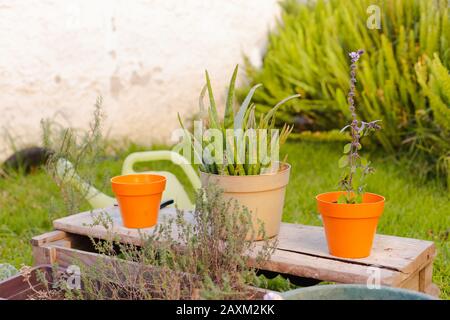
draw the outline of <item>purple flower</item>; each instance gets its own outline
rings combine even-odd
[[[350,56],[352,60],[355,59],[359,59],[359,54],[356,52],[352,52],[348,54],[350,55],[348,56]]]
[[[359,50],[356,52],[350,52],[349,55],[350,57],[352,62],[351,69],[355,69],[356,67],[356,65],[353,65],[359,60],[360,56],[364,53],[364,50]]]

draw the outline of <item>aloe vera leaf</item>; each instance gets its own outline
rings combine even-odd
[[[253,130],[251,135],[249,135],[249,142],[247,150],[247,152],[249,155],[249,164],[251,169],[250,169],[253,175],[254,170],[253,169],[256,162],[257,164],[258,159],[257,155],[258,149],[257,132]]]
[[[244,139],[245,153],[245,170],[248,176],[249,175],[253,174],[253,167],[254,163],[257,159],[256,149],[257,145],[255,146],[255,142],[257,144],[257,141],[255,141],[257,138],[254,130],[250,129],[245,131]]]
[[[200,117],[202,120],[207,119],[208,113],[204,105],[204,97],[206,93],[207,87],[206,83],[203,87],[199,96],[199,101]]]
[[[269,129],[274,129],[275,127],[276,117],[276,113],[275,111],[272,117],[273,118],[268,118],[269,121],[270,119]]]
[[[188,140],[193,151],[194,155],[200,164],[201,169],[205,169],[203,159],[201,155],[199,154],[198,153],[193,143],[193,141],[196,142],[198,142],[195,138],[184,126],[183,122],[182,122],[180,114],[178,112],[178,118],[180,125],[183,130],[183,131],[188,138]]]
[[[292,99],[297,98],[301,96],[300,94],[295,94],[284,99],[279,102],[265,115],[265,119],[268,123],[271,118],[272,118],[279,107],[288,101]]]
[[[224,127],[227,128],[232,128],[234,124],[234,116],[233,107],[235,91],[235,84],[238,71],[238,65],[236,65],[232,77],[230,81],[228,92],[224,117]]]
[[[238,161],[237,142],[235,139],[234,133],[233,136],[231,138],[233,145],[233,158],[234,162],[233,163],[235,167],[235,175],[239,175],[238,163],[237,159]]]
[[[232,160],[231,163],[227,161],[228,170],[230,174],[231,175],[235,175],[234,165],[235,161],[234,142],[234,137],[232,136],[227,135],[225,130],[224,135],[224,140],[225,144],[224,149],[224,153],[227,159],[228,160]]]
[[[280,146],[284,144],[286,141],[288,137],[292,131],[294,127],[293,125],[290,126],[286,124],[285,123],[281,131],[280,136]]]
[[[234,129],[242,129],[243,127],[244,119],[247,109],[256,90],[258,88],[263,85],[260,84],[256,84],[258,85],[253,86],[250,90],[243,102],[234,120]]]
[[[254,104],[253,103],[250,107],[249,112],[248,111],[244,121],[245,127],[248,129],[255,129],[256,125],[255,112],[255,108],[256,108]]]
[[[230,175],[228,170],[228,166],[220,165],[218,165],[219,174],[224,175]]]
[[[264,116],[262,112],[260,115],[260,117],[258,127],[258,129],[265,129],[264,124]]]
[[[245,175],[250,175],[249,170],[249,166],[250,168],[249,164],[245,163],[247,164],[244,164],[244,167]]]
[[[212,135],[207,135],[205,141],[207,144],[205,148],[207,150],[206,154],[210,156],[210,160],[215,166],[216,167],[219,174],[227,174],[226,167],[223,162],[223,146],[222,135],[218,136],[214,135],[216,134],[210,134]]]
[[[216,164],[214,163],[211,165],[212,169],[212,173],[217,174],[219,174],[219,171]]]
[[[246,175],[245,172],[244,168],[242,164],[238,164],[240,165],[237,165],[237,170],[239,174],[238,175],[244,176]]]
[[[229,174],[234,176],[235,174],[234,166],[232,164],[228,164],[227,166]]]
[[[206,80],[207,84],[207,88],[209,97],[210,104],[209,113],[210,124],[212,128],[219,128],[219,119],[218,115],[215,101],[212,89],[210,78],[208,73],[206,69],[205,72]]]

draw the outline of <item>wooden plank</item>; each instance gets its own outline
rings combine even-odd
[[[420,291],[422,291],[424,292],[428,286],[432,283],[433,266],[432,262],[431,264],[429,264],[422,269],[419,274],[419,283]]]
[[[440,291],[439,287],[432,283],[433,269],[433,263],[431,262],[422,269],[419,274],[419,291],[432,295],[436,297],[439,297]]]
[[[419,283],[419,279],[412,279],[412,275],[419,277],[418,271],[432,262],[436,252],[433,242],[385,235],[376,235],[371,256],[363,259],[345,259],[332,256],[328,253],[325,236],[322,227],[298,225],[282,223],[277,248],[270,261],[263,269],[298,276],[342,283],[366,283],[370,275],[370,267],[379,267],[381,284],[391,286],[400,286],[405,285],[414,286]],[[113,234],[119,237],[121,242],[141,245],[142,234],[151,234],[155,228],[141,229],[142,230],[124,228],[122,224],[119,209],[117,207],[82,213],[59,219],[54,221],[54,228],[71,233],[94,237],[100,239],[107,239]],[[106,214],[114,223],[109,231],[100,225],[92,226],[93,220],[102,214]],[[175,209],[167,208],[160,211],[158,223],[162,223],[167,219],[175,216]],[[188,221],[192,221],[192,214],[186,211],[185,216]]]
[[[409,290],[420,291],[419,280],[419,272],[415,272],[405,281],[401,283],[400,288],[408,289]]]
[[[343,283],[366,283],[370,275],[369,269],[358,264],[352,264],[347,262],[331,260],[324,258],[305,255],[281,250],[277,250],[272,256],[270,262],[260,268],[262,269],[280,273],[284,273],[296,276]],[[79,259],[79,263],[90,265],[94,264],[100,256],[95,253],[74,249],[68,246],[64,240],[60,240],[48,244],[43,248],[52,247],[56,250],[54,260],[58,262],[59,266],[64,267],[74,263],[74,259]],[[403,273],[387,269],[379,268],[381,285],[395,286],[408,276]]]
[[[435,249],[433,242],[385,235],[376,235],[374,241],[372,251],[370,257],[359,259],[353,259],[339,258],[329,255],[325,235],[322,227],[300,225],[294,224],[282,223],[281,229],[278,238],[278,249],[332,259],[351,262],[369,266],[379,266],[407,273],[413,272],[426,261],[430,261],[434,255]]]
[[[56,229],[65,231],[70,233],[88,236],[99,239],[108,239],[112,234],[119,237],[121,242],[137,245],[141,245],[142,234],[151,234],[155,228],[137,229],[130,229],[123,226],[118,208],[114,207],[111,208],[95,210],[74,215],[58,219],[53,221],[53,225]],[[112,227],[108,230],[100,225],[92,226],[94,220],[105,213],[112,219]],[[166,208],[160,211],[158,218],[158,223],[163,223],[167,219],[175,217],[176,211],[171,208]],[[184,215],[188,220],[192,220],[192,216],[188,213]]]
[[[353,259],[337,258],[329,254],[324,233],[321,227],[282,223],[278,239],[278,249],[293,252],[336,260],[340,260],[370,266],[379,266],[407,273],[412,273],[420,266],[433,259],[435,252],[434,242],[383,235],[376,235],[371,256],[361,259]],[[101,226],[91,227],[93,216],[97,216],[101,211],[97,210],[92,212],[87,212],[63,218],[54,221],[54,228],[69,232],[104,239],[108,236],[108,232]],[[140,244],[140,234],[138,230],[123,227],[118,208],[102,209],[112,218],[113,224],[111,231],[118,235],[124,243]],[[159,223],[175,215],[175,210],[171,208],[162,209],[159,218]],[[142,233],[151,233],[153,228],[141,229]],[[185,215],[190,221],[192,218],[189,213]]]
[[[422,269],[419,274],[419,291],[424,292],[436,297],[439,297],[440,292],[439,287],[434,284],[433,283],[433,263],[430,263]]]
[[[66,233],[60,230],[55,230],[42,234],[43,235],[34,236],[31,240],[31,244],[34,246],[41,246],[47,243],[66,238]]]
[[[116,266],[118,269],[111,269],[111,272],[127,272],[127,276],[115,274],[113,277],[127,279],[133,279],[137,278],[139,274],[147,273],[151,276],[152,273],[157,273],[162,272],[160,268],[155,266],[143,265],[133,261],[128,261],[104,255],[102,255],[92,252],[88,252],[71,248],[62,247],[55,245],[54,247],[56,259],[59,267],[66,268],[71,265],[96,266],[100,268],[105,267]],[[186,273],[179,272],[178,276],[187,276]]]
[[[303,277],[335,282],[342,283],[353,283],[366,284],[369,278],[372,274],[368,267],[337,260],[331,260],[319,257],[310,256],[282,250],[276,250],[267,264],[262,266],[261,269]],[[379,268],[380,284],[388,286],[395,286],[402,281],[408,276],[398,271],[383,268]]]
[[[71,248],[72,246],[72,242],[66,239],[61,239],[63,240],[58,240],[45,245],[46,246],[56,246],[60,247]]]
[[[40,247],[34,246],[32,247],[33,255],[33,265],[35,266],[47,264],[54,264],[56,260],[55,257],[55,253],[54,248],[45,246]]]
[[[33,265],[36,266],[41,265],[50,264],[50,260],[49,249],[45,247],[34,246],[32,247],[33,261]]]
[[[62,247],[55,245],[54,249],[58,266],[62,268],[66,268],[71,265],[76,264],[82,264],[86,266],[91,266],[97,264],[99,259],[106,261],[110,261],[113,259],[103,255],[103,256],[93,252],[88,252],[80,250],[70,248]]]

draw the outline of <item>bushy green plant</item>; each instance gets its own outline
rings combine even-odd
[[[259,111],[266,112],[273,103],[290,92],[302,93],[303,99],[291,101],[277,116],[280,121],[295,124],[294,132],[303,130],[326,131],[342,127],[350,117],[345,93],[348,89],[349,77],[346,52],[353,51],[358,48],[365,48],[368,54],[362,57],[358,88],[361,105],[360,114],[362,119],[382,119],[384,129],[375,134],[376,141],[387,151],[393,153],[410,147],[419,155],[418,148],[425,149],[431,164],[436,164],[443,157],[448,159],[449,123],[441,120],[450,116],[448,98],[450,88],[437,79],[447,78],[450,65],[450,28],[447,0],[364,0],[352,1],[351,5],[345,5],[339,0],[301,2],[294,0],[282,1],[282,13],[277,30],[269,34],[269,42],[262,69],[257,69],[246,63],[246,70],[251,82],[264,84],[264,89],[257,92],[253,99]],[[441,67],[429,67],[433,80],[425,80],[425,87],[420,82],[415,66],[420,66],[434,55],[441,61]],[[373,4],[380,8],[380,29],[369,29],[366,24],[371,13],[366,11]],[[436,101],[436,93],[440,97],[442,104]]]
[[[450,187],[450,85],[450,75],[447,68],[443,64],[435,53],[433,60],[426,56],[415,65],[417,77],[423,91],[429,102],[429,108],[424,110],[419,110],[416,115],[417,121],[416,134],[409,139],[413,152],[423,154],[432,161],[437,161],[436,172],[447,172],[447,186]]]
[[[274,156],[278,157],[279,148],[286,140],[292,130],[292,126],[284,125],[279,133],[275,128],[277,112],[282,105],[291,99],[299,97],[299,94],[286,97],[278,102],[265,113],[261,113],[258,120],[255,114],[255,106],[252,102],[252,98],[261,84],[254,85],[249,91],[239,108],[235,110],[234,106],[235,92],[235,83],[239,66],[236,66],[230,81],[223,119],[220,119],[218,113],[209,75],[206,70],[206,83],[201,92],[199,98],[200,116],[198,120],[199,128],[194,124],[194,133],[189,132],[182,123],[180,115],[178,115],[181,127],[184,129],[189,147],[193,150],[195,162],[199,164],[201,171],[209,173],[225,175],[258,175],[272,167]],[[205,108],[203,100],[207,92],[209,99],[209,107]],[[207,131],[218,133],[218,135],[208,134]],[[262,147],[268,152],[261,152]]]
[[[72,173],[69,171],[62,176],[58,174],[58,161],[62,158],[69,161],[72,164],[74,172],[78,172],[89,185],[95,185],[94,182],[99,174],[98,169],[106,154],[107,143],[102,133],[102,123],[104,115],[102,111],[102,105],[103,101],[102,97],[98,97],[95,104],[92,119],[89,123],[89,129],[85,131],[63,126],[57,122],[51,119],[45,119],[41,121],[42,131],[43,135],[42,140],[44,147],[52,152],[45,166],[47,172],[53,179],[60,189],[66,208],[67,213],[75,214],[85,209],[85,198],[88,191],[75,188],[74,183],[70,183]],[[54,208],[48,208],[50,212],[62,210],[57,206]],[[102,188],[109,184],[109,180],[104,179]]]
[[[18,271],[15,267],[10,264],[6,263],[0,263],[0,281],[2,281],[8,278],[13,276],[18,273]]]

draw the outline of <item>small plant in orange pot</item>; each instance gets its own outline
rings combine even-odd
[[[111,179],[112,188],[118,202],[124,226],[128,228],[147,228],[156,225],[163,191],[166,185],[166,177],[152,174],[131,174],[129,175],[116,176]]]
[[[361,258],[369,256],[376,231],[379,218],[383,212],[385,199],[381,196],[373,193],[365,192],[365,179],[373,170],[368,161],[360,155],[361,145],[360,140],[372,132],[380,129],[379,120],[368,122],[358,120],[356,115],[355,100],[355,91],[357,62],[364,51],[360,50],[349,54],[351,61],[351,73],[350,88],[348,96],[348,101],[352,119],[351,123],[340,131],[350,130],[351,142],[344,146],[343,155],[339,160],[339,165],[344,171],[339,184],[342,191],[324,193],[316,196],[319,211],[322,217],[330,254],[340,257],[349,258]]]

